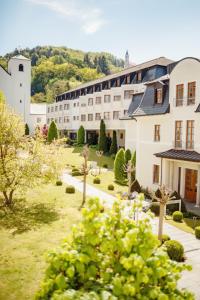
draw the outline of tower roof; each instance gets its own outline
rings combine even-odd
[[[25,60],[29,60],[31,59],[27,58],[20,54],[17,55],[11,58],[14,59]]]

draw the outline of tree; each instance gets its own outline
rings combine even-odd
[[[134,168],[133,172],[132,173],[132,181],[133,183],[136,178],[136,151],[134,151],[132,155],[131,162]]]
[[[28,124],[26,122],[25,127],[25,135],[29,135],[29,133],[30,133]]]
[[[122,147],[117,153],[115,158],[114,165],[114,170],[115,180],[120,183],[124,183],[126,175],[125,174],[125,159],[124,150]]]
[[[89,149],[87,145],[85,145],[82,152],[82,155],[84,159],[84,162],[82,166],[83,180],[83,199],[81,204],[80,209],[85,205],[86,199],[86,183],[88,172],[88,166],[87,164],[89,156]]]
[[[2,91],[0,89],[0,104],[4,104],[5,102],[5,97]]]
[[[193,295],[186,290],[178,287],[178,281],[183,270],[191,270],[189,266],[172,261],[168,256],[164,247],[160,247],[160,243],[152,231],[151,221],[147,218],[143,217],[137,222],[133,221],[134,209],[132,205],[128,214],[124,213],[124,206],[123,201],[117,200],[110,209],[105,209],[101,202],[97,199],[90,199],[87,206],[82,211],[82,215],[81,222],[73,227],[73,231],[65,240],[60,249],[51,251],[48,256],[48,266],[45,277],[36,296],[36,300],[53,299],[80,299],[117,300],[122,299],[126,300],[130,299],[156,299],[163,300],[165,299],[194,300]],[[139,196],[136,202],[141,202]]]
[[[105,154],[107,150],[106,137],[106,129],[104,120],[101,120],[100,125],[100,130],[99,143],[98,147],[101,152],[102,150]]]
[[[48,132],[47,141],[51,143],[52,141],[58,139],[58,132],[56,124],[54,121],[52,121],[49,128]]]
[[[24,135],[24,124],[18,115],[14,114],[12,110],[8,109],[6,105],[1,103],[0,106],[0,193],[3,195],[4,205],[10,207],[13,205],[13,196],[16,191],[22,193],[28,188],[32,187],[39,182],[54,179],[57,174],[58,169],[57,159],[59,155],[55,156],[55,149],[50,146],[45,146],[39,137],[32,138]]]
[[[130,159],[131,161],[131,153],[130,149],[126,149],[125,154],[125,163],[127,164]]]
[[[81,125],[78,131],[77,139],[77,143],[80,145],[84,144],[85,140],[85,130],[83,126]]]
[[[114,129],[113,134],[112,141],[110,149],[110,154],[116,154],[118,149],[117,142],[116,132]]]

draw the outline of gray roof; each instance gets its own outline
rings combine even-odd
[[[199,104],[195,112],[200,112],[200,104]]]
[[[135,112],[139,105],[142,99],[143,95],[143,93],[139,94],[137,94],[133,95],[132,100],[129,107],[128,111],[128,115],[131,115]]]
[[[170,159],[179,160],[195,162],[200,162],[200,153],[196,152],[197,151],[180,150],[171,149],[163,152],[153,154],[157,157]]]

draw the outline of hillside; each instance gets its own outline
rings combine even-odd
[[[75,87],[80,84],[120,70],[124,66],[124,62],[122,59],[118,59],[110,53],[102,52],[85,52],[78,50],[74,50],[66,47],[38,46],[32,49],[27,48],[20,51],[20,54],[31,59],[32,69],[32,82],[31,86],[32,102],[53,102],[56,95]],[[14,51],[3,56],[0,56],[0,64],[5,68],[7,68],[7,61],[13,56],[19,53],[17,49]]]

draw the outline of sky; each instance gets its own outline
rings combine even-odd
[[[105,51],[110,52],[119,57],[123,58],[127,49],[130,55],[130,60],[135,63],[140,63],[157,57],[164,56],[176,60],[188,56],[200,57],[200,0],[86,0],[0,0],[0,55],[4,55],[9,52],[19,47],[23,48],[27,47],[32,48],[38,45],[66,46],[66,47],[88,51]]]

